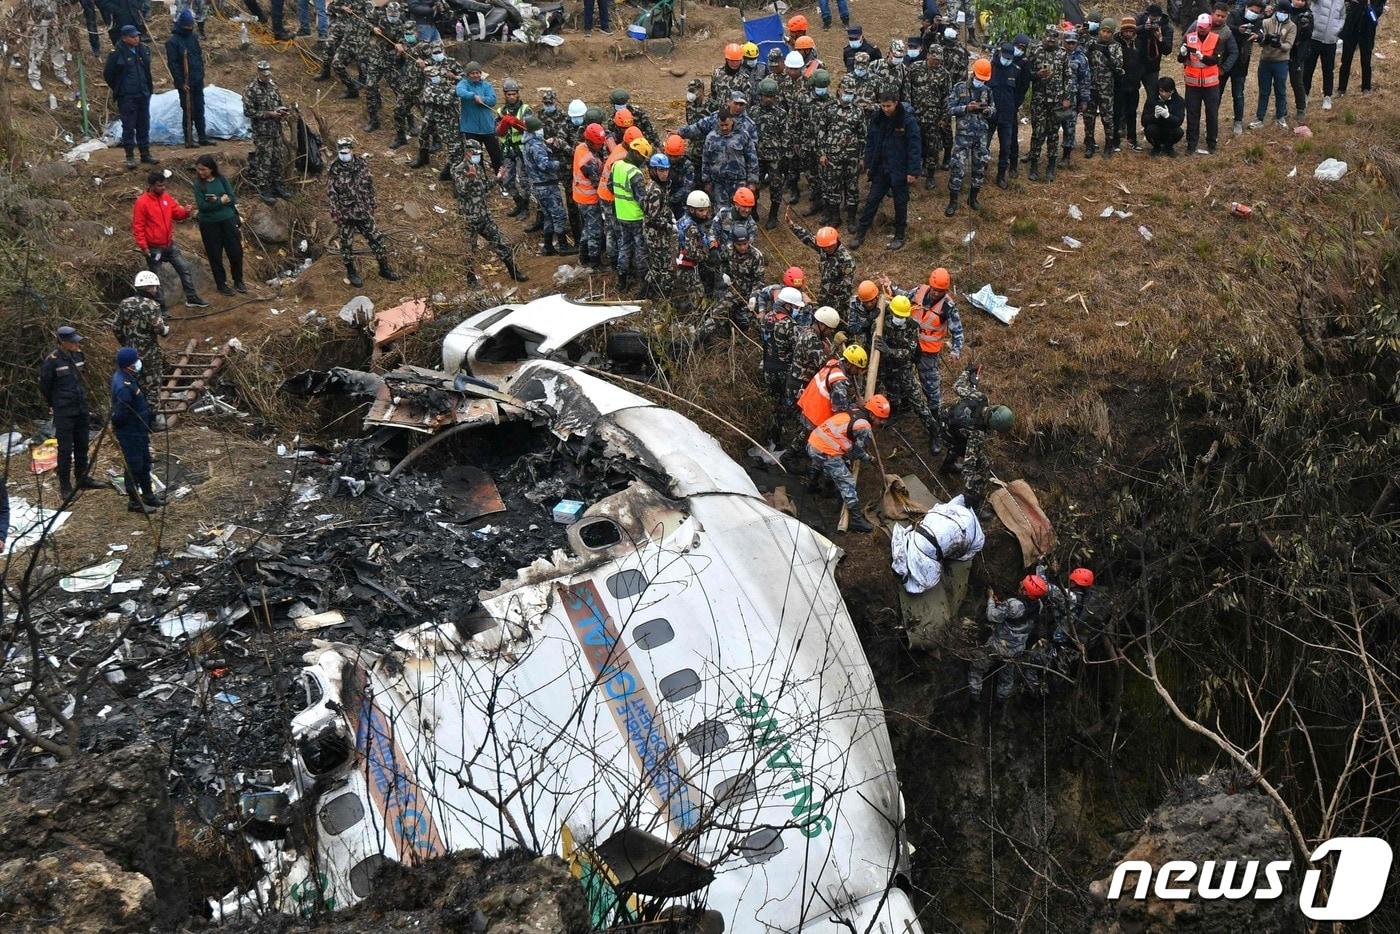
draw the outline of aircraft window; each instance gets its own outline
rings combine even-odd
[[[648,584],[648,578],[638,570],[629,569],[621,571],[609,577],[606,582],[607,588],[613,597],[620,599],[639,595],[645,590]]]
[[[617,524],[608,519],[603,518],[589,521],[579,527],[579,538],[585,546],[591,549],[602,549],[619,543],[622,538],[621,530]]]
[[[716,787],[715,794],[716,804],[721,807],[736,805],[743,801],[756,797],[756,782],[751,774],[742,774],[720,782]]]
[[[363,898],[369,895],[375,875],[388,863],[394,861],[381,854],[372,854],[359,862],[349,871],[349,878],[352,890],[356,896]]]
[[[641,649],[649,650],[669,642],[674,638],[674,632],[670,623],[664,619],[653,619],[638,625],[634,630],[634,644]]]
[[[364,817],[364,806],[358,794],[348,793],[336,797],[323,806],[319,813],[322,824],[326,832],[332,835],[338,835],[357,824]]]
[[[677,702],[693,695],[700,690],[700,679],[693,669],[683,669],[662,678],[659,685],[664,700]]]
[[[693,753],[698,756],[705,756],[729,744],[730,738],[727,730],[721,722],[712,719],[704,721],[688,732],[686,736],[686,742]]]
[[[739,849],[749,863],[754,865],[762,863],[772,858],[782,851],[785,845],[779,830],[772,828],[764,828],[750,835],[740,843]]]

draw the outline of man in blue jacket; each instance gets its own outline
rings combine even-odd
[[[496,133],[497,115],[495,111],[498,96],[492,85],[484,79],[482,66],[476,61],[467,62],[464,77],[459,80],[456,86],[457,96],[461,99],[460,132],[463,136],[479,141],[486,150],[492,170],[499,171],[503,157],[502,148]]]
[[[194,15],[188,7],[179,13],[172,33],[165,43],[167,63],[178,93],[183,116],[182,124],[185,146],[189,148],[214,145],[207,137],[204,108],[204,59],[199,37],[196,33]]]
[[[122,124],[122,145],[126,154],[125,166],[129,171],[136,168],[135,150],[139,147],[142,163],[157,164],[159,160],[151,156],[149,138],[149,107],[153,84],[149,49],[141,42],[139,29],[131,24],[121,27],[120,42],[108,56],[104,68],[103,76],[117,100]]]
[[[881,91],[879,110],[871,116],[868,126],[864,162],[870,181],[868,195],[850,246],[853,250],[861,245],[886,194],[891,194],[895,210],[895,229],[886,249],[893,251],[903,249],[906,231],[909,185],[916,182],[922,170],[922,144],[919,127],[912,108],[900,101],[897,90],[887,88]]]
[[[111,423],[125,462],[124,481],[128,499],[128,511],[149,514],[166,502],[152,492],[150,441],[152,415],[147,396],[139,381],[140,361],[138,350],[131,347],[121,347],[116,356],[117,368],[111,379]]]
[[[992,77],[989,84],[995,109],[994,130],[998,139],[999,152],[996,185],[1003,189],[1008,187],[1007,176],[1017,177],[1019,163],[1017,122],[1019,109],[1027,94],[1030,78],[1029,73],[1015,53],[1014,43],[1004,43],[992,63]]]

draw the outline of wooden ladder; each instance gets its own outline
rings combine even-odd
[[[156,411],[164,416],[167,428],[174,427],[181,415],[186,414],[203,390],[207,389],[224,364],[227,347],[222,345],[215,351],[196,351],[196,339],[190,339],[174,365],[165,375]]]

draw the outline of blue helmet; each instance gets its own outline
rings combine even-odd
[[[116,355],[116,363],[119,369],[124,369],[135,364],[139,358],[139,353],[134,347],[124,346],[119,349]]]
[[[669,157],[664,153],[654,153],[649,160],[649,166],[654,169],[667,169],[671,168],[671,163]]]

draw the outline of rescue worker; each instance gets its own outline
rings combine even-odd
[[[121,347],[116,354],[116,369],[110,381],[111,397],[111,425],[124,459],[124,482],[128,500],[128,511],[150,514],[167,503],[152,491],[150,436],[153,425],[153,416],[148,397],[137,375],[142,371],[139,352],[133,347]]]
[[[1099,24],[1096,37],[1089,45],[1087,55],[1090,68],[1090,102],[1084,113],[1085,138],[1084,157],[1089,160],[1097,151],[1095,139],[1095,118],[1103,124],[1105,139],[1104,158],[1111,158],[1115,142],[1115,97],[1117,84],[1125,73],[1121,46],[1113,41],[1114,29],[1112,22],[1105,20]]]
[[[629,89],[618,87],[611,90],[610,99],[615,112],[625,108],[631,113],[634,125],[640,128],[644,136],[654,149],[659,148],[664,140],[658,135],[653,123],[646,111],[639,106],[632,102]],[[748,87],[744,86],[743,90],[747,91]]]
[[[849,77],[852,88],[852,101],[860,112],[863,123],[878,107],[876,80],[871,73],[869,54],[862,52],[855,57],[854,65],[842,80],[842,85]],[[842,90],[843,95],[848,92]]]
[[[802,73],[803,60],[799,53],[793,51],[788,53],[784,61],[784,72],[779,87],[779,98],[790,127],[801,127],[806,125],[811,108],[812,94]],[[784,176],[788,204],[796,203],[800,197],[800,178],[804,168],[803,133],[790,133],[785,141]]]
[[[737,43],[729,43],[723,48],[724,63],[713,70],[709,91],[710,109],[721,108],[729,101],[731,92],[735,90],[748,91],[749,75],[742,66],[743,60],[742,46]]]
[[[751,225],[735,224],[729,229],[721,255],[721,280],[725,288],[724,303],[728,310],[728,317],[740,330],[748,331],[752,323],[752,316],[749,312],[747,300],[751,293],[760,286],[766,272],[766,259],[763,253],[753,242],[755,231]]]
[[[839,315],[830,305],[823,305],[814,312],[809,323],[797,322],[794,329],[792,360],[785,394],[787,417],[791,419],[797,432],[795,438],[802,438],[812,427],[803,421],[797,405],[799,396],[822,365],[836,353],[834,338],[840,325]]]
[[[989,407],[987,398],[978,385],[980,368],[970,364],[955,381],[953,389],[958,399],[941,414],[948,448],[941,470],[946,472],[956,465],[962,474],[964,505],[977,512],[983,503],[990,474],[990,463],[986,453],[987,429],[1005,434],[1012,428],[1013,412],[1004,405]]]
[[[958,38],[958,31],[952,24],[945,24],[940,44],[942,59],[943,90],[945,97],[950,94],[956,84],[967,79],[972,60],[969,51]],[[950,166],[955,137],[953,131],[952,114],[945,112],[941,128],[940,139],[942,146],[942,167],[946,169]]]
[[[532,187],[538,194],[539,176],[528,169],[525,154],[525,135],[531,132],[528,123],[534,111],[522,100],[520,85],[516,79],[508,77],[502,83],[502,102],[496,127],[497,136],[501,139],[503,164],[502,189],[514,199],[515,207],[506,217],[524,216],[528,213]],[[544,218],[541,229],[548,229],[548,218]],[[546,208],[541,201],[542,212]]]
[[[359,85],[349,72],[350,65],[354,64],[362,77],[365,67],[365,59],[372,36],[369,19],[377,14],[372,0],[360,0],[359,4],[351,0],[345,0],[340,3],[329,2],[328,8],[339,8],[341,13],[332,25],[340,25],[341,35],[339,42],[332,36],[334,51],[331,56],[331,71],[344,87],[343,97],[347,99],[357,98],[359,94]]]
[[[847,47],[842,50],[843,62],[848,72],[852,70],[857,55],[862,54],[868,55],[868,61],[873,61],[881,58],[882,54],[879,47],[869,42],[864,35],[863,28],[857,24],[848,28],[847,33]]]
[[[850,468],[850,461],[872,460],[873,428],[889,417],[890,407],[885,397],[877,394],[872,396],[864,405],[851,412],[837,412],[810,433],[807,440],[807,452],[814,473],[824,474],[832,481],[848,511],[848,531],[855,533],[869,532],[873,528],[861,512],[854,477]]]
[[[839,227],[842,221],[842,209],[844,205],[849,228],[856,226],[859,201],[859,185],[865,118],[855,100],[855,79],[848,75],[842,78],[837,101],[831,106],[822,110],[813,130],[816,136],[821,193],[825,204],[824,220],[827,226]]]
[[[579,257],[582,264],[596,269],[601,263],[603,255],[603,226],[599,196],[599,187],[605,154],[604,150],[606,135],[600,124],[592,123],[585,127],[582,140],[573,150],[571,200],[577,207],[580,216]]]
[[[389,147],[395,150],[407,145],[410,135],[414,133],[413,120],[413,110],[423,96],[428,44],[419,42],[416,30],[411,21],[406,21],[399,41],[401,52],[390,80],[396,95],[393,113],[395,136]]]
[[[766,295],[750,298],[750,308],[758,317],[762,350],[762,375],[772,406],[767,432],[769,444],[774,447],[781,443],[789,399],[787,395],[788,376],[791,369],[795,326],[793,317],[806,303],[799,287],[785,285],[764,287],[761,291]],[[776,297],[771,297],[776,289]]]
[[[1075,144],[1076,130],[1076,115],[1085,113],[1088,109],[1091,98],[1092,84],[1087,55],[1080,46],[1078,31],[1071,29],[1064,31],[1063,37],[1070,73],[1071,98],[1074,108],[1060,121],[1064,135],[1061,157],[1064,164],[1068,165]]]
[[[419,152],[416,160],[408,168],[428,167],[430,153],[435,146],[446,149],[447,157],[442,170],[450,177],[451,166],[461,158],[461,109],[458,98],[456,63],[447,57],[440,39],[428,43],[429,60],[424,72],[423,92],[421,101],[422,121],[419,134]]]
[[[799,396],[796,404],[806,423],[808,431],[823,423],[835,412],[852,410],[859,403],[861,396],[861,385],[868,362],[868,355],[864,348],[851,343],[842,350],[839,355],[833,355],[819,367]]]
[[[1017,116],[1029,88],[1030,79],[1029,72],[1023,61],[1016,56],[1016,48],[1011,42],[1002,45],[992,66],[992,77],[989,83],[994,111],[993,125],[998,142],[998,162],[996,180],[996,186],[1006,190],[1008,173],[1014,178],[1019,174],[1019,150]]]
[[[83,379],[85,360],[80,343],[85,339],[72,326],[62,326],[56,332],[58,347],[50,352],[40,364],[39,385],[41,394],[50,407],[58,447],[56,472],[59,480],[61,500],[66,503],[74,494],[74,489],[103,489],[106,485],[89,477],[89,407]]]
[[[671,294],[673,307],[678,313],[692,318],[699,315],[705,300],[705,291],[700,278],[700,270],[709,260],[709,239],[706,233],[711,207],[710,197],[703,191],[695,190],[686,197],[686,212],[677,222],[678,249],[676,254],[673,289]]]
[[[1176,59],[1183,64],[1187,115],[1186,146],[1188,152],[1196,149],[1200,135],[1201,112],[1204,108],[1206,121],[1206,152],[1213,153],[1217,144],[1220,95],[1221,57],[1225,51],[1220,35],[1213,31],[1213,20],[1209,13],[1203,13],[1198,18],[1194,27],[1185,33]],[[1266,103],[1266,90],[1261,88],[1260,103]],[[1227,63],[1233,68],[1233,59]]]
[[[464,223],[469,244],[474,248],[477,235],[487,241],[495,251],[513,280],[519,282],[528,281],[528,277],[520,271],[513,258],[513,253],[491,215],[488,203],[488,193],[492,186],[494,178],[487,165],[482,164],[485,147],[476,139],[467,139],[463,145],[463,157],[452,168],[453,193]],[[468,282],[475,285],[477,279],[473,263],[469,258],[466,270]]]
[[[767,187],[770,201],[765,227],[770,230],[776,228],[785,177],[785,157],[789,142],[789,134],[797,128],[790,128],[788,115],[778,96],[779,89],[777,81],[770,76],[757,83],[759,103],[748,113],[757,130],[756,153],[758,158],[759,184]]]
[[[714,201],[721,204],[731,203],[735,190],[746,185],[751,189],[756,188],[759,173],[756,145],[752,136],[734,131],[734,115],[722,111],[717,115],[715,129],[706,137],[703,145],[699,177]]]
[[[747,75],[749,82],[749,86],[746,90],[753,94],[756,90],[757,83],[767,74],[765,64],[758,60],[760,50],[756,43],[749,41],[744,43],[741,48],[743,56],[742,66]]]
[[[667,201],[671,209],[673,220],[678,219],[685,211],[686,198],[696,187],[695,169],[693,160],[687,153],[686,141],[676,133],[668,136],[664,148],[670,164],[668,178]]]
[[[620,139],[615,143],[612,137],[605,139],[604,146],[607,152],[603,159],[598,191],[600,214],[603,224],[605,248],[609,265],[615,268],[617,264],[619,240],[613,194],[610,185],[605,183],[611,178],[615,164],[626,158],[628,145],[634,140],[643,138],[641,130],[630,124],[630,112],[622,111],[614,115],[614,131],[620,134]],[[624,129],[616,124],[620,121],[628,124]]]
[[[45,58],[49,59],[54,76],[66,87],[71,87],[72,83],[67,72],[68,53],[63,29],[59,21],[58,0],[26,0],[30,21],[27,76],[32,90],[42,91],[41,68]]]
[[[1027,68],[1031,76],[1032,95],[1031,112],[1032,133],[1030,142],[1028,180],[1040,181],[1040,157],[1043,145],[1047,161],[1046,181],[1054,181],[1062,125],[1061,114],[1071,109],[1071,79],[1067,54],[1059,46],[1060,33],[1055,24],[1046,27],[1041,46],[1030,54]]]
[[[643,294],[666,298],[671,292],[678,247],[676,225],[669,201],[670,178],[673,171],[670,157],[664,153],[654,153],[650,159],[648,168],[651,182],[645,186],[643,193],[644,234],[648,266]]]
[[[635,281],[641,283],[649,268],[643,229],[643,210],[645,179],[644,169],[652,153],[651,144],[643,137],[629,143],[626,156],[614,164],[611,175],[606,182],[612,192],[619,241],[616,265],[619,291],[627,291]]]
[[[714,111],[716,105],[713,105],[707,100],[703,81],[699,78],[693,78],[688,81],[685,97],[685,123],[693,124]]]
[[[355,234],[363,235],[377,261],[379,276],[388,281],[398,281],[400,277],[389,265],[387,246],[374,218],[375,198],[373,179],[366,160],[353,152],[354,138],[345,137],[337,140],[337,158],[326,171],[328,200],[332,220],[335,224],[342,258],[350,285],[357,287],[364,285],[354,261],[353,241]]]
[[[398,47],[397,37],[403,21],[403,9],[397,0],[390,0],[381,10],[371,9],[368,28],[370,35],[366,41],[364,64],[364,82],[367,116],[366,132],[374,132],[380,128],[380,113],[382,105],[381,84],[390,81],[397,65]]]
[[[865,280],[860,282],[848,303],[846,333],[851,340],[868,347],[874,322],[879,312],[879,300],[881,292],[875,281]]]
[[[164,378],[164,361],[158,338],[170,333],[166,309],[160,297],[160,281],[155,272],[143,270],[136,274],[133,285],[137,293],[122,299],[117,308],[113,322],[113,331],[119,346],[133,347],[140,353],[144,364],[142,378],[154,399],[159,400]]]
[[[907,229],[909,186],[916,182],[922,169],[923,155],[919,125],[911,108],[898,100],[896,92],[884,90],[879,111],[868,124],[864,162],[870,181],[870,188],[852,240],[852,248],[859,248],[873,223],[879,204],[888,192],[894,203],[894,232],[885,249],[894,252],[903,248]],[[844,294],[850,291],[848,282]]]
[[[1019,680],[1024,679],[1031,690],[1038,690],[1041,681],[1039,670],[1032,666],[1022,666],[1037,618],[1035,593],[1043,595],[1042,588],[1032,583],[1027,593],[1027,584],[1023,580],[1020,598],[1013,597],[1001,602],[989,588],[986,609],[986,617],[993,630],[970,666],[968,678],[971,701],[980,701],[984,683],[988,674],[999,665],[996,680],[996,699],[1004,703],[1009,700],[1015,691]]]
[[[720,208],[715,214],[710,228],[711,250],[724,250],[728,248],[731,231],[737,228],[743,228],[747,235],[745,239],[751,241],[757,238],[757,223],[754,214],[756,198],[753,190],[745,186],[737,189],[734,193],[730,204]]]
[[[928,401],[930,412],[939,413],[941,404],[941,384],[939,362],[944,346],[948,343],[952,358],[957,359],[961,354],[964,342],[964,331],[959,312],[949,293],[952,280],[947,269],[939,267],[931,271],[926,285],[922,285],[909,292],[912,317],[918,328],[918,343],[917,368],[920,384]]]
[[[855,261],[848,249],[841,242],[839,232],[832,226],[821,227],[813,234],[793,221],[789,208],[785,219],[796,238],[818,252],[820,283],[817,296],[817,303],[834,307],[847,303],[854,286]]]
[[[571,195],[572,187],[572,178],[571,174],[573,150],[577,142],[570,130],[571,126],[568,116],[558,105],[557,96],[551,87],[540,88],[541,106],[538,115],[544,127],[544,138],[551,155],[561,166],[559,182],[561,186],[561,201],[566,211],[569,229],[574,242],[578,243],[581,232],[581,219]],[[543,222],[542,211],[537,211],[536,224],[542,227]]]
[[[904,40],[896,38],[891,41],[890,54],[884,58],[873,57],[870,65],[873,87],[873,94],[877,104],[882,93],[887,90],[892,90],[902,98],[906,97],[906,92],[909,87],[908,71],[916,61],[921,60],[922,43],[916,38],[906,45]]]
[[[551,154],[545,142],[543,124],[532,112],[524,119],[524,144],[523,149],[524,177],[533,189],[534,196],[544,214],[543,233],[544,240],[543,255],[568,255],[577,251],[567,240],[567,219],[558,182],[560,163]],[[506,167],[510,165],[511,153],[508,140],[505,148]],[[528,198],[524,203],[528,211]]]
[[[907,295],[895,294],[888,302],[889,316],[881,339],[874,341],[872,349],[881,352],[880,385],[896,409],[902,409],[907,405],[921,422],[928,436],[931,452],[938,453],[941,449],[941,430],[937,415],[929,408],[925,395],[919,387],[916,364],[919,342],[918,323],[912,318],[912,304]]]
[[[947,101],[948,112],[956,119],[955,147],[949,174],[949,202],[944,213],[951,217],[957,212],[960,193],[970,164],[971,172],[968,206],[974,210],[979,210],[978,195],[984,183],[986,163],[991,159],[988,144],[991,122],[995,117],[995,107],[989,82],[992,75],[992,64],[986,59],[978,59],[974,65],[971,81],[961,81],[952,89]]]
[[[214,145],[207,137],[204,103],[204,56],[199,38],[195,31],[195,21],[192,13],[187,7],[177,16],[172,33],[166,40],[165,47],[167,65],[180,102],[184,143],[187,148]]]

